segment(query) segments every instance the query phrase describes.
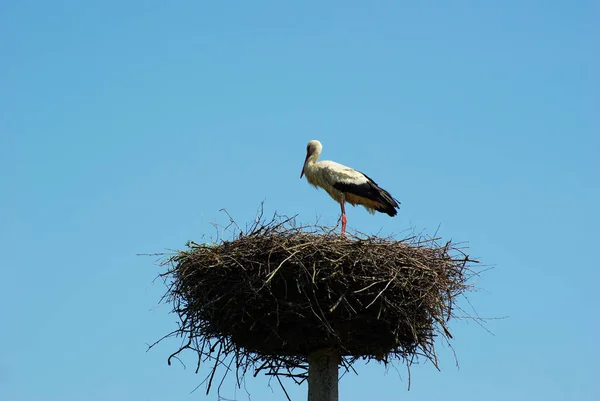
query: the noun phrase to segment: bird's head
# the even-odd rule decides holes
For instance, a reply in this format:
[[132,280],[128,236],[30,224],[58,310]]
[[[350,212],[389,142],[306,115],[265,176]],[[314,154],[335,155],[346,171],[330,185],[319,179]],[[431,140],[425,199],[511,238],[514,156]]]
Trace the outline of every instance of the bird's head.
[[320,142],[317,140],[311,140],[307,145],[307,151],[306,156],[303,167],[300,177],[301,178],[303,177],[305,168],[307,161],[312,157],[314,161],[318,158],[322,150],[322,146]]

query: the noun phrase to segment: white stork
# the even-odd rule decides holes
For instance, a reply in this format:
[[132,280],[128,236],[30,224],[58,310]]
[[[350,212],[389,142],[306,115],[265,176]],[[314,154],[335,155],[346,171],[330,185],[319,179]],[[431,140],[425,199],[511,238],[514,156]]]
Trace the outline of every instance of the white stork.
[[321,142],[312,139],[307,146],[307,154],[300,177],[306,175],[307,180],[311,185],[325,189],[332,198],[341,204],[342,235],[345,233],[347,219],[346,218],[344,203],[347,202],[353,205],[362,205],[369,213],[374,214],[376,210],[394,217],[397,213],[396,208],[399,208],[399,202],[395,199],[385,190],[379,187],[374,181],[364,174],[351,168],[332,161],[323,161],[317,162],[322,150]]

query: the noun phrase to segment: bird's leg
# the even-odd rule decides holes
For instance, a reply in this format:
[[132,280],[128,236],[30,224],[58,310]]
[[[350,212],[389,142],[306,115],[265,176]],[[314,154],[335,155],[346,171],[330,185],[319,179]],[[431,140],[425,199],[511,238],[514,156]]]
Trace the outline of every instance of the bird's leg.
[[343,235],[345,234],[346,224],[347,221],[345,212],[344,201],[343,201],[340,203],[341,207],[341,213],[342,211],[341,220],[342,224],[341,233]]

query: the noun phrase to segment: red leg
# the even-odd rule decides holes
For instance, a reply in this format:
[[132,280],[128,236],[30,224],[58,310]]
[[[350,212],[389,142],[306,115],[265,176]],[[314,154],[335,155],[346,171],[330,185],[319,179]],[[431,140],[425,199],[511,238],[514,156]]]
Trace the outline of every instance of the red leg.
[[342,235],[345,234],[346,227],[346,223],[347,221],[345,212],[344,201],[343,201],[339,204],[341,204],[341,208],[342,214],[341,218],[342,224],[341,233]]

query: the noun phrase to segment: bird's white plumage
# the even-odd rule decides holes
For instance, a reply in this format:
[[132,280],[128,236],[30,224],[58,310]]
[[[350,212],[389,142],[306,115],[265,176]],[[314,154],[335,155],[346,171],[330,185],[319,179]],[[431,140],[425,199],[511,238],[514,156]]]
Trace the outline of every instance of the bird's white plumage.
[[[317,188],[320,187],[327,191],[330,196],[339,203],[346,201],[354,205],[358,203],[353,201],[345,196],[345,193],[333,187],[337,183],[360,185],[368,182],[368,178],[362,173],[344,165],[331,161],[317,161],[323,148],[319,141],[311,140],[307,147],[307,158],[304,165],[303,171],[309,183]],[[366,204],[361,204],[369,213],[374,214],[375,209]]]
[[393,216],[397,214],[396,209],[400,207],[398,201],[364,174],[351,168],[332,161],[317,161],[323,148],[319,141],[313,140],[307,144],[307,154],[300,177],[305,175],[309,183],[316,187],[324,188],[331,197],[340,204],[341,210],[342,234],[344,234],[347,220],[344,206],[345,202],[355,205],[361,205],[372,214],[378,211]]
[[[334,187],[335,183],[359,184],[366,183],[368,180],[363,174],[353,169],[338,163],[331,161],[322,161],[318,162],[310,162],[305,165],[304,171],[307,179],[310,184],[316,187],[320,187],[327,191],[330,196],[338,202],[345,201],[344,193]],[[370,213],[374,213],[373,208],[365,207]]]

